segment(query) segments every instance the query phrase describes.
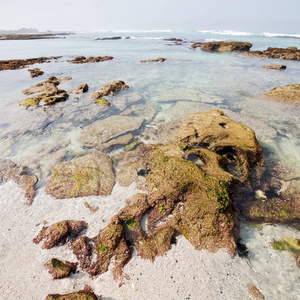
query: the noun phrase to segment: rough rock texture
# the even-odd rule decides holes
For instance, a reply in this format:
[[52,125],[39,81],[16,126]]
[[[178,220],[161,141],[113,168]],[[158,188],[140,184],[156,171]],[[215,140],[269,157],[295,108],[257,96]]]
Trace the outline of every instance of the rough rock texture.
[[126,85],[124,81],[118,80],[116,81],[114,81],[105,85],[96,91],[91,94],[91,98],[93,99],[97,99],[102,97],[105,96],[112,96],[120,92],[128,89],[129,87],[130,86]]
[[96,148],[101,151],[109,149],[119,145],[127,145],[131,141],[133,137],[131,132],[138,130],[142,124],[144,119],[140,117],[114,116],[107,118],[103,120],[99,120],[87,126],[83,129],[81,134],[80,139],[84,146],[90,148]]
[[42,248],[45,249],[49,249],[61,244],[63,244],[69,239],[73,239],[77,237],[81,232],[87,228],[87,222],[82,221],[65,220],[54,224],[48,227],[43,227],[35,239],[34,237],[33,242],[36,244],[40,243],[43,239],[44,242]]
[[37,63],[41,63],[50,62],[50,61],[55,59],[56,60],[59,58],[61,58],[61,56],[58,56],[54,57],[44,57],[36,58],[21,60],[22,59],[14,60],[0,60],[0,71],[5,70],[9,70],[22,69],[29,65],[32,65]]
[[110,107],[111,103],[107,100],[104,98],[99,98],[93,102],[100,106],[105,107]]
[[209,51],[228,52],[247,52],[252,46],[252,44],[247,42],[228,42],[219,41],[215,42],[202,43],[201,48],[201,50],[205,51]]
[[282,71],[280,70],[285,70],[286,68],[286,66],[285,65],[271,64],[269,65],[264,65],[263,68],[268,69],[272,69]]
[[269,58],[284,59],[291,60],[295,60],[299,61],[300,59],[300,49],[297,49],[297,47],[279,48],[275,48],[269,47],[268,49],[262,52],[263,51],[252,51],[248,53],[246,53],[243,55],[250,57]]
[[64,78],[58,79],[54,76],[50,76],[47,80],[34,85],[27,89],[23,90],[24,95],[40,94],[34,97],[28,98],[18,104],[24,106],[27,108],[33,106],[48,105],[52,105],[58,102],[65,101],[70,96],[63,90],[59,90],[57,87]]
[[95,57],[91,57],[87,58],[84,56],[79,56],[72,60],[69,60],[67,61],[75,64],[92,63],[102,62],[105,61],[111,60],[114,58],[111,56]]
[[97,300],[98,298],[94,293],[89,291],[82,290],[77,292],[62,295],[60,294],[50,294],[46,296],[45,300]]
[[33,68],[35,69],[29,69],[27,70],[31,73],[31,77],[34,78],[40,76],[44,74],[44,72],[38,68]]
[[149,62],[163,62],[167,59],[165,58],[157,58],[155,59],[143,60],[139,61],[142,63]]
[[33,175],[29,175],[27,168],[27,167],[23,166],[19,166],[12,162],[12,161],[5,159],[0,159],[0,181],[5,181],[12,180],[16,182],[25,192],[25,197],[27,200],[27,205],[31,205],[35,194],[35,190],[34,187],[38,180],[37,176]]
[[66,198],[79,197],[91,195],[109,195],[111,192],[114,185],[115,177],[112,168],[112,164],[108,155],[100,153],[91,153],[71,160],[63,162],[57,165],[52,169],[50,178],[48,179],[45,191],[57,198]]
[[294,105],[300,104],[300,84],[293,84],[285,86],[280,86],[273,89],[262,95],[263,99],[276,101],[291,104],[296,104]]
[[87,92],[89,88],[87,84],[85,83],[83,84],[81,84],[75,88],[75,89],[71,91],[71,93],[76,94],[81,94]]
[[54,258],[45,264],[45,267],[50,271],[48,272],[52,275],[53,279],[58,279],[63,278],[68,276],[71,272],[74,273],[76,272],[77,264],[78,263],[73,263],[65,261],[62,261],[55,258]]
[[248,292],[251,296],[252,298],[253,296],[253,300],[264,300],[265,298],[264,296],[254,284],[249,284],[247,288],[248,288]]

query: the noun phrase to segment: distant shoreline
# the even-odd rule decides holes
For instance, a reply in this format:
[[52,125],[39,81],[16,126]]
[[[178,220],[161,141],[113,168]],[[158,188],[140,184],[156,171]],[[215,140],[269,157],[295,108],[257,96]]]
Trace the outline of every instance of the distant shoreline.
[[23,34],[17,33],[19,34],[12,33],[4,34],[0,34],[0,40],[26,40],[45,39],[50,39],[63,38],[59,36],[63,36],[72,34],[74,33],[62,32],[60,33],[41,33]]

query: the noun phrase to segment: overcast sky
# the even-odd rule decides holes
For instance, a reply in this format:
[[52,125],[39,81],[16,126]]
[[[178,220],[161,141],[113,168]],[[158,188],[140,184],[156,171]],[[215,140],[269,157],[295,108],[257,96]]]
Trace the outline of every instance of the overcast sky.
[[300,33],[300,0],[180,0],[53,0],[0,0],[1,13],[0,24],[0,29],[17,29],[23,27],[32,27],[41,30],[81,30],[158,29],[180,29],[187,30],[216,29],[252,31],[262,31],[292,33]]

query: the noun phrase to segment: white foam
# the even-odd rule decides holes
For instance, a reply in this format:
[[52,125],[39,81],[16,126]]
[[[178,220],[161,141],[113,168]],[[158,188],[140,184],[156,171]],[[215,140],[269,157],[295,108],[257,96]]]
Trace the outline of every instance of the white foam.
[[199,30],[196,32],[206,33],[210,33],[222,35],[229,35],[242,36],[246,36],[257,35],[254,33],[241,31],[225,30]]

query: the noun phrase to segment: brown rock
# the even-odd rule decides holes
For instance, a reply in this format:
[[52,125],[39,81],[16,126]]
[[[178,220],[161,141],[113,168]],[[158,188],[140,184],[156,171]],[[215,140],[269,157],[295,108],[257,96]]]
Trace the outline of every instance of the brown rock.
[[49,271],[49,272],[52,276],[54,280],[57,279],[63,278],[68,276],[71,272],[74,273],[76,272],[77,264],[78,263],[73,263],[65,261],[62,261],[55,258],[54,258],[45,264],[45,266]]
[[155,59],[143,60],[139,61],[142,63],[149,62],[163,62],[167,59],[165,58],[157,58]]
[[270,64],[272,65],[264,65],[263,68],[268,69],[272,69],[282,71],[280,70],[285,70],[286,68],[286,66],[284,65]]
[[191,48],[197,49],[195,48],[201,47],[202,43],[200,42],[195,42],[197,43],[193,43],[191,46]]
[[50,178],[48,179],[45,191],[57,198],[69,198],[86,196],[91,195],[109,195],[111,192],[114,185],[115,177],[112,168],[112,164],[108,155],[100,153],[91,153],[71,160],[63,162],[57,165],[52,169]]
[[91,57],[87,58],[84,56],[79,56],[72,60],[69,60],[67,61],[75,64],[92,63],[102,62],[104,61],[111,60],[114,58],[111,56],[95,57]]
[[87,222],[82,221],[65,220],[54,224],[48,227],[43,227],[35,239],[34,237],[33,241],[36,244],[40,243],[40,241],[44,241],[42,248],[45,249],[49,249],[61,244],[63,244],[69,239],[73,239],[77,237],[81,232],[87,228]]
[[0,159],[0,181],[5,181],[12,180],[16,182],[25,192],[25,197],[27,200],[27,205],[31,205],[35,194],[35,190],[34,187],[38,180],[37,176],[33,175],[29,175],[28,172],[27,168],[23,166],[19,166],[12,162],[12,161],[4,159]]
[[92,93],[91,96],[92,99],[96,99],[100,98],[104,96],[112,96],[120,92],[128,89],[129,87],[130,86],[126,85],[124,81],[118,80],[107,84],[102,87],[95,92]]
[[87,84],[85,83],[83,84],[81,84],[75,88],[75,89],[70,92],[76,94],[81,94],[87,92],[89,88]]
[[247,52],[252,46],[252,44],[251,43],[243,42],[226,42],[221,41],[217,42],[214,42],[202,43],[201,48],[201,50],[205,51],[209,51],[228,52]]
[[279,48],[275,48],[269,47],[268,49],[262,52],[263,51],[252,51],[248,53],[246,53],[243,55],[250,57],[269,58],[283,59],[292,60],[300,60],[300,48],[298,51],[297,47]]
[[253,298],[253,300],[264,300],[265,298],[264,296],[254,284],[249,284],[248,287],[248,292]]
[[292,104],[296,105],[300,103],[300,84],[293,84],[285,86],[280,86],[273,89],[262,95],[262,99],[269,100],[291,104]]
[[139,117],[115,116],[107,118],[103,120],[99,120],[87,126],[83,129],[81,134],[80,139],[84,146],[90,148],[96,148],[101,151],[109,149],[119,145],[127,145],[131,140],[133,136],[132,136],[131,132],[139,129],[145,119]]
[[89,291],[82,290],[80,291],[68,294],[63,294],[65,295],[59,294],[50,294],[46,296],[45,300],[97,300],[98,298],[94,293]]
[[34,78],[44,74],[45,73],[38,68],[33,68],[35,69],[29,69],[27,70],[31,73],[31,77]]

